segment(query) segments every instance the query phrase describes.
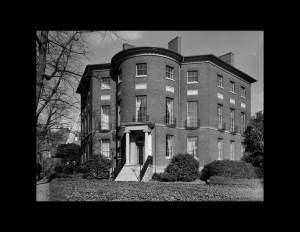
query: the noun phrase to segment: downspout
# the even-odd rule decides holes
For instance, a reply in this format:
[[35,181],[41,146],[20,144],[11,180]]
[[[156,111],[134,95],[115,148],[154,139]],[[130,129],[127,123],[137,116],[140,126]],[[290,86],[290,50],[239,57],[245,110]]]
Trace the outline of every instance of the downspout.
[[154,162],[155,172],[156,173],[156,131],[157,127],[155,127],[155,154],[154,152],[155,156],[155,157],[152,158],[154,158]]

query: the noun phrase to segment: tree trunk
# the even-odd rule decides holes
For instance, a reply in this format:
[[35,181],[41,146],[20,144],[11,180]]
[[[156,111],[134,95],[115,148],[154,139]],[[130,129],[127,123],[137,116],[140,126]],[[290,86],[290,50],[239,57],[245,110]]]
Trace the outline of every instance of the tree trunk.
[[40,38],[37,38],[39,46],[39,60],[38,67],[36,73],[36,109],[37,111],[38,103],[40,98],[41,90],[43,83],[44,76],[46,65],[46,55],[47,47],[48,31],[42,31],[41,34]]

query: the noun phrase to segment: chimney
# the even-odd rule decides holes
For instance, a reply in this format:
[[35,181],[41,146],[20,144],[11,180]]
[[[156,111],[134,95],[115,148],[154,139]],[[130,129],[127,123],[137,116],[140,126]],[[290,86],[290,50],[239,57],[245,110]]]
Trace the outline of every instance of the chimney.
[[123,46],[123,50],[130,49],[130,48],[134,48],[135,46],[124,43]]
[[168,43],[168,49],[177,53],[181,54],[181,38],[177,36],[177,37],[172,40],[169,42]]
[[234,66],[234,54],[230,52],[231,53],[228,53],[218,57],[220,59],[233,66]]

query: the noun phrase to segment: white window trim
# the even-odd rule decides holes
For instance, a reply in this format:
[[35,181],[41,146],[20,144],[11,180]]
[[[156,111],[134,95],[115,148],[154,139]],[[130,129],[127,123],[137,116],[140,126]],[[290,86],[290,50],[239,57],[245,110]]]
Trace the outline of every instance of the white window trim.
[[219,88],[224,89],[224,87],[217,85]]
[[137,75],[134,77],[147,77],[147,75]]
[[236,92],[232,92],[230,89],[230,93],[235,94],[236,94]]
[[164,77],[167,79],[175,82],[175,80],[168,77]]
[[111,87],[102,87],[102,85],[100,89],[103,90],[107,89],[111,89]]
[[195,84],[200,82],[188,82],[185,84]]
[[246,99],[246,97],[242,96],[241,97],[245,99]]

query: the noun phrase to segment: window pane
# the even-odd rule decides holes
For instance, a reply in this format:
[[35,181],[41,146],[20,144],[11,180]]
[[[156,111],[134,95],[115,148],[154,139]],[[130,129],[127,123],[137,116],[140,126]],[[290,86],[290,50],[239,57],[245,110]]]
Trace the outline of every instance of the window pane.
[[187,73],[187,82],[198,82],[198,71],[190,71],[188,72]]
[[197,102],[187,102],[187,126],[197,126]]
[[172,139],[173,141],[173,136],[171,135],[166,135],[166,157],[172,157],[173,155],[173,143]]
[[187,142],[187,153],[188,153],[194,156],[195,157],[197,157],[197,149],[198,137],[188,137]]
[[109,122],[110,110],[110,106],[102,106],[101,109],[101,129],[109,129]]
[[101,154],[106,156],[109,157],[109,153],[110,147],[109,148],[110,142],[110,140],[108,139],[102,139],[101,142]]

